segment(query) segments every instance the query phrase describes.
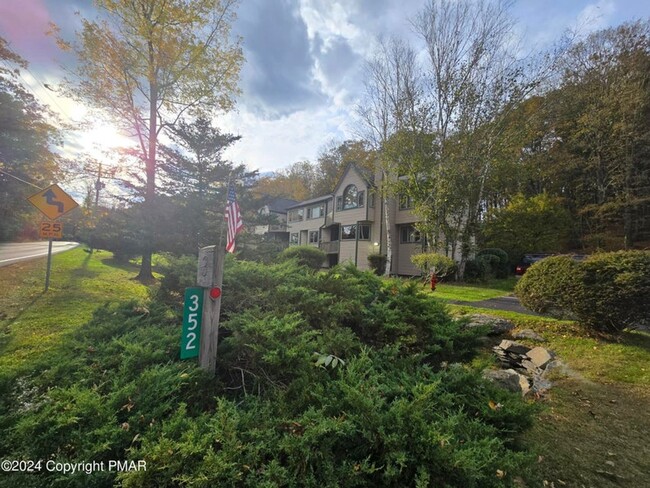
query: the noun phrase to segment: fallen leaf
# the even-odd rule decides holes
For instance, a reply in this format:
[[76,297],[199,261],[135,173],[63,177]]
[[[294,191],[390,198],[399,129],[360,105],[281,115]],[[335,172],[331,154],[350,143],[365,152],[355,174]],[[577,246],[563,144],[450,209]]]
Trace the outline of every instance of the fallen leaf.
[[489,407],[493,410],[496,411],[500,410],[503,406],[502,404],[498,403],[496,403],[492,400],[491,399],[488,403]]

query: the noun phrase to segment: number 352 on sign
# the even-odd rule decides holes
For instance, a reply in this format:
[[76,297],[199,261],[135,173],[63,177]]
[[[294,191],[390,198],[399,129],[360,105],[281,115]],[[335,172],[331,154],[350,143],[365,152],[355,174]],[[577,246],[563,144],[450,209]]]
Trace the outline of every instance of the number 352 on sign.
[[185,359],[199,356],[199,348],[201,323],[203,300],[203,288],[197,287],[185,289],[183,320],[180,358]]

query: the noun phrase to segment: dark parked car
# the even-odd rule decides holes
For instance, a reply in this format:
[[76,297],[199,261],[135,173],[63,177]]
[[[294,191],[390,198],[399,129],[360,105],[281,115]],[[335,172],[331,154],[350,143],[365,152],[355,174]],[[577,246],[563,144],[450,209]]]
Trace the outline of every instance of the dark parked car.
[[530,266],[536,262],[541,260],[547,257],[552,256],[552,254],[526,254],[522,259],[519,264],[516,265],[515,270],[515,276],[522,276]]
[[[526,254],[515,268],[515,276],[522,276],[531,265],[538,261],[550,256],[552,256],[555,254]],[[587,258],[587,255],[577,254],[570,254],[569,256],[576,261],[581,261]]]

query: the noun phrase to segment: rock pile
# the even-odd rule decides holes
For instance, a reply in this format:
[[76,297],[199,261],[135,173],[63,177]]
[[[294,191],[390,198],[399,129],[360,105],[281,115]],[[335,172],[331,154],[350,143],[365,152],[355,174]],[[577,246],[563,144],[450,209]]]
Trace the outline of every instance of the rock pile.
[[500,371],[486,371],[485,377],[499,384],[505,388],[525,395],[531,390],[535,393],[541,393],[550,388],[551,384],[545,377],[549,367],[553,362],[553,354],[543,347],[535,347],[531,348],[520,343],[509,340],[502,340],[500,344],[492,348],[504,369]]

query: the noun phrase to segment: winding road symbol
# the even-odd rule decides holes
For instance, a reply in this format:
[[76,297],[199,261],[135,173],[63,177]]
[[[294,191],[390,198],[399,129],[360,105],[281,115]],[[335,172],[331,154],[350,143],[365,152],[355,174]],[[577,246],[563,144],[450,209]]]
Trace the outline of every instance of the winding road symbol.
[[41,194],[46,200],[47,205],[53,205],[57,207],[59,214],[63,214],[65,206],[63,202],[61,202],[56,199],[56,195],[52,189],[47,189],[45,193]]
[[49,219],[54,220],[69,212],[79,205],[65,192],[57,185],[55,184],[29,197],[27,200]]

